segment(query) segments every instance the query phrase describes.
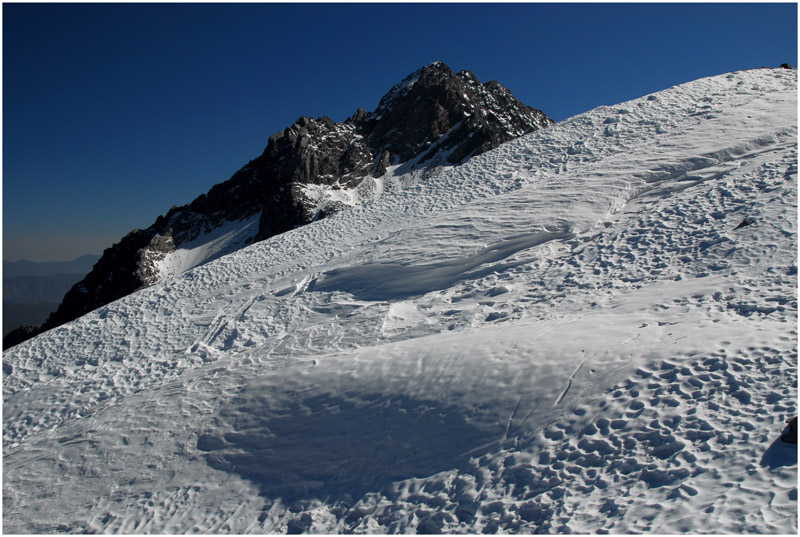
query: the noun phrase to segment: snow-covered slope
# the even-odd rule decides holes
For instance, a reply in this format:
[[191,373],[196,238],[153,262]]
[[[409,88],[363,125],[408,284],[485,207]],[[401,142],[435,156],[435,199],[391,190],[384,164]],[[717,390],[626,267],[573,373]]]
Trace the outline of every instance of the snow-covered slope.
[[200,233],[193,240],[185,242],[178,248],[165,252],[150,250],[145,250],[142,255],[151,257],[150,261],[154,268],[154,281],[160,281],[184,272],[242,248],[251,242],[257,231],[260,214],[256,214],[238,221],[223,223],[218,227],[205,233]]
[[39,328],[14,331],[6,343],[16,344],[69,322],[125,296],[251,244],[321,219],[347,208],[419,182],[442,167],[456,165],[522,135],[554,124],[543,112],[517,101],[509,90],[494,80],[483,84],[469,70],[456,73],[439,61],[413,72],[382,98],[376,110],[370,113],[360,108],[342,124],[325,117],[301,117],[286,129],[271,135],[264,151],[223,182],[217,184],[186,205],[174,206],[146,229],[135,229],[105,251],[92,270],[66,293],[57,310]]
[[761,69],[703,79],[615,106],[600,108],[511,142],[419,184],[236,252],[125,298],[16,347],[4,355],[4,531],[9,532],[97,531],[102,532],[633,532],[794,533],[797,529],[797,449],[778,440],[786,419],[797,413],[797,71]]

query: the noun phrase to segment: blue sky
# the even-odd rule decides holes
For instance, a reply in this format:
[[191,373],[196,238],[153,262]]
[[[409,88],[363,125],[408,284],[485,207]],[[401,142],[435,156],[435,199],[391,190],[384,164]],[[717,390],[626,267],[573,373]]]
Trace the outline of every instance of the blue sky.
[[455,70],[471,69],[482,82],[497,79],[521,100],[559,121],[600,105],[614,104],[702,77],[739,69],[797,63],[797,4],[47,4],[3,4],[3,259],[66,260],[88,253],[100,253],[134,228],[146,228],[173,205],[186,204],[263,152],[268,137],[302,116],[328,116],[342,122],[360,106],[372,111],[387,89],[418,68],[440,59]]

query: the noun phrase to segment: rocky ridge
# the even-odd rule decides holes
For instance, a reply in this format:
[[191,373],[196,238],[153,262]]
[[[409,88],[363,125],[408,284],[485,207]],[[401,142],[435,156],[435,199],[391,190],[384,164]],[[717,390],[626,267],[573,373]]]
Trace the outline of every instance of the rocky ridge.
[[[457,165],[500,144],[554,123],[543,112],[517,101],[510,91],[494,80],[483,84],[468,70],[456,73],[439,61],[410,74],[386,94],[372,113],[360,108],[342,124],[325,117],[300,117],[294,124],[271,136],[263,153],[238,170],[229,180],[216,185],[187,205],[172,208],[147,228],[134,230],[104,252],[92,271],[66,294],[57,311],[38,330],[4,340],[4,347],[61,325],[124,296],[250,244],[299,227],[396,188],[421,180],[441,166]],[[222,240],[214,232],[226,226],[239,229],[234,238]],[[192,249],[197,253],[177,263],[177,252]]]

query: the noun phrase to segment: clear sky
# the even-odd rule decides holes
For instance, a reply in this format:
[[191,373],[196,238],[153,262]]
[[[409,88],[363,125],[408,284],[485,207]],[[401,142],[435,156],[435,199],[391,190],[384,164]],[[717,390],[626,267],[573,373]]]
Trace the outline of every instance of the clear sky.
[[373,111],[381,96],[410,72],[440,59],[455,70],[471,69],[483,83],[493,79],[508,87],[517,98],[560,121],[600,105],[611,105],[698,78],[740,69],[797,63],[797,4],[246,4],[3,4],[3,259],[44,261],[67,260],[89,253],[100,253],[134,228],[145,228],[172,206],[186,204],[263,152],[268,137],[302,116],[328,116],[342,122],[359,107]]

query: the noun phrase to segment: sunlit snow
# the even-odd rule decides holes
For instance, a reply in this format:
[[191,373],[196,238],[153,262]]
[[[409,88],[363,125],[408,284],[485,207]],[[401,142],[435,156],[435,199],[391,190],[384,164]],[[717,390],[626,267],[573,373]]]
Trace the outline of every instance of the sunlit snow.
[[165,254],[160,254],[158,259],[154,260],[158,281],[174,276],[239,249],[251,241],[257,233],[260,212],[240,221],[226,222],[209,232],[200,234],[192,240],[182,244],[174,250]]
[[4,532],[484,533],[797,533],[797,446],[779,440],[787,419],[797,414],[797,87],[795,70],[757,69],[703,79],[611,107],[602,107],[526,136],[399,190],[213,261],[124,298],[4,353]]

